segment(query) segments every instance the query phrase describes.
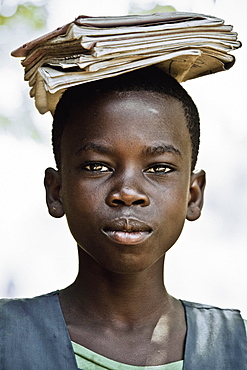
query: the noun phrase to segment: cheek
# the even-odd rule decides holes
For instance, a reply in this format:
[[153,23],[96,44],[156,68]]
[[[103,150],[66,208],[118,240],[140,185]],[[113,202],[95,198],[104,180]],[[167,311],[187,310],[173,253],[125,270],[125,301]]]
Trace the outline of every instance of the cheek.
[[176,239],[178,233],[178,237],[181,232],[186,218],[189,193],[186,189],[186,187],[176,187],[176,192],[174,187],[171,187],[165,191],[157,204],[157,214],[159,214],[161,218],[160,222],[162,226],[161,227],[161,232],[168,235],[174,235]]
[[94,224],[100,216],[104,207],[105,202],[99,187],[94,189],[93,186],[87,182],[73,181],[66,181],[62,191],[63,199],[64,209],[68,224],[73,235],[75,232],[80,233],[82,229],[85,233],[91,227],[89,226]]
[[91,185],[84,182],[77,181],[79,180],[75,178],[72,179],[70,178],[67,180],[63,181],[62,194],[62,198],[65,205],[66,209],[72,208],[76,209],[87,204],[92,204],[95,199],[96,194],[95,189],[92,188],[92,183]]
[[174,215],[178,213],[182,213],[186,212],[187,206],[189,199],[189,180],[186,179],[188,178],[182,178],[180,179],[175,179],[175,181],[173,181],[167,186],[161,187],[160,190],[160,196],[158,206],[160,203],[160,208],[164,210],[165,214],[168,207],[170,213],[174,213]]

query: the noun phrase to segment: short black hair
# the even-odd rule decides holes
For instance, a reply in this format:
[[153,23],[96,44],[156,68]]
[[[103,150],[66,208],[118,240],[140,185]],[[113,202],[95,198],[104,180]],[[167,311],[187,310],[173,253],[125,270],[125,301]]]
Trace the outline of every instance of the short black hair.
[[192,159],[191,169],[194,170],[198,155],[200,138],[200,122],[197,107],[185,89],[172,77],[156,66],[150,66],[113,77],[86,83],[71,87],[66,90],[60,100],[56,108],[53,121],[52,140],[53,150],[57,167],[59,169],[61,165],[61,139],[65,126],[69,124],[69,115],[72,110],[88,101],[97,101],[97,97],[111,91],[119,92],[136,91],[145,91],[156,92],[168,95],[176,99],[182,103],[187,123],[187,127],[190,135],[192,147]]

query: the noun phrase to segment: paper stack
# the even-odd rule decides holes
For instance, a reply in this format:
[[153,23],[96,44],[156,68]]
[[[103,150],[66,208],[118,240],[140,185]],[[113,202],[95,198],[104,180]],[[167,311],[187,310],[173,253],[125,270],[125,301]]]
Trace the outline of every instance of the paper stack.
[[30,95],[35,98],[36,106],[42,114],[49,110],[53,113],[60,96],[68,87],[95,80],[110,77],[153,64],[157,64],[180,82],[190,79],[228,69],[234,64],[234,57],[227,53],[241,46],[236,33],[232,31],[232,26],[225,25],[223,20],[215,17],[192,13],[172,12],[146,15],[111,17],[92,17],[80,16],[74,21],[42,37],[26,44],[11,53],[15,56],[25,57],[22,63],[25,69],[25,78],[29,83],[31,87]]

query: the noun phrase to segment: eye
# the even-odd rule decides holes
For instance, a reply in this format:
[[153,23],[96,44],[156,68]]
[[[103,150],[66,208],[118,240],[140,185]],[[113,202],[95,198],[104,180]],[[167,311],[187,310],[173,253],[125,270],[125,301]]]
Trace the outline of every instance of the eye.
[[83,170],[95,173],[101,173],[112,172],[112,169],[105,165],[106,164],[98,163],[87,163],[89,164],[85,164],[81,167]]
[[175,170],[171,167],[167,165],[162,164],[158,164],[150,167],[145,170],[145,173],[152,174],[162,175],[167,174],[170,172],[174,171]]

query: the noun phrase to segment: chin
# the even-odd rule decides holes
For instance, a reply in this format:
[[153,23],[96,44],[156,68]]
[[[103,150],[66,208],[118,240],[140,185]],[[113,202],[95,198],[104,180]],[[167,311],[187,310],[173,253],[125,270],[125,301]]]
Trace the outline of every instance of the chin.
[[157,264],[156,263],[156,262],[161,261],[163,264],[164,256],[161,257],[151,262],[150,260],[148,261],[141,261],[140,258],[131,256],[125,256],[119,261],[115,261],[112,263],[105,263],[100,265],[106,270],[110,272],[122,275],[136,274],[139,273],[144,272],[150,269]]

